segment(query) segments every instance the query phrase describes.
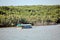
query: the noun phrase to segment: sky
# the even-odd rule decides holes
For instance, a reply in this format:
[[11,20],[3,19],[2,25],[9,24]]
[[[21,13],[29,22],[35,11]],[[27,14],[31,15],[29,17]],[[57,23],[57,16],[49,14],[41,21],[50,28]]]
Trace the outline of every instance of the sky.
[[0,0],[0,6],[12,6],[25,5],[60,5],[60,0]]

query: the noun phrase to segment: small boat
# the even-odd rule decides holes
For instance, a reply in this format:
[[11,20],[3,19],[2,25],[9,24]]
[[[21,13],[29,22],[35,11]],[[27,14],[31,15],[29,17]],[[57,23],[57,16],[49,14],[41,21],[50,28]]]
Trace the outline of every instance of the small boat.
[[28,28],[32,28],[32,25],[30,24],[18,24],[17,27],[22,27],[22,29],[26,28],[24,29]]

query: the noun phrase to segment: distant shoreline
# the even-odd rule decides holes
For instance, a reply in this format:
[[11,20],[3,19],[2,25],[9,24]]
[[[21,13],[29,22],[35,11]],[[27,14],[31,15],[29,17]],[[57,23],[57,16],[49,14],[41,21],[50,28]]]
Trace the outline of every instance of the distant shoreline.
[[[22,27],[18,27],[14,26],[15,27],[0,27],[1,28],[20,28]],[[53,25],[40,25],[43,26],[55,26]],[[54,24],[56,25],[60,25],[60,24]],[[33,25],[32,27],[34,27]],[[35,27],[37,27],[36,25]],[[39,27],[39,26],[38,25],[38,27]]]
[[1,6],[59,6],[60,4],[55,4],[57,5],[0,5]]

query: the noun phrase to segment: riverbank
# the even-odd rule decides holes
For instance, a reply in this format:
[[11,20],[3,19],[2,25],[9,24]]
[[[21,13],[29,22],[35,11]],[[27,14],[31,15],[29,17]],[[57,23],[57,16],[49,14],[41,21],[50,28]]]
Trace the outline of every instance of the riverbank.
[[[47,25],[35,26],[31,26],[34,27],[39,27],[44,26],[42,27],[47,26],[60,26],[60,24],[56,24],[54,25]],[[15,27],[0,27],[1,28],[23,28],[21,27],[13,26]]]

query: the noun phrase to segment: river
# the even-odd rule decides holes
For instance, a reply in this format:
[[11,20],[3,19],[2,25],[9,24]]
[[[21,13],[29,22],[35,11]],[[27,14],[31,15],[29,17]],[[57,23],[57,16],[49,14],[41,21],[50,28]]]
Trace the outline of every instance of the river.
[[51,25],[49,26],[33,26],[33,28],[29,29],[23,29],[14,27],[10,28],[0,28],[0,40],[60,40],[60,25]]

